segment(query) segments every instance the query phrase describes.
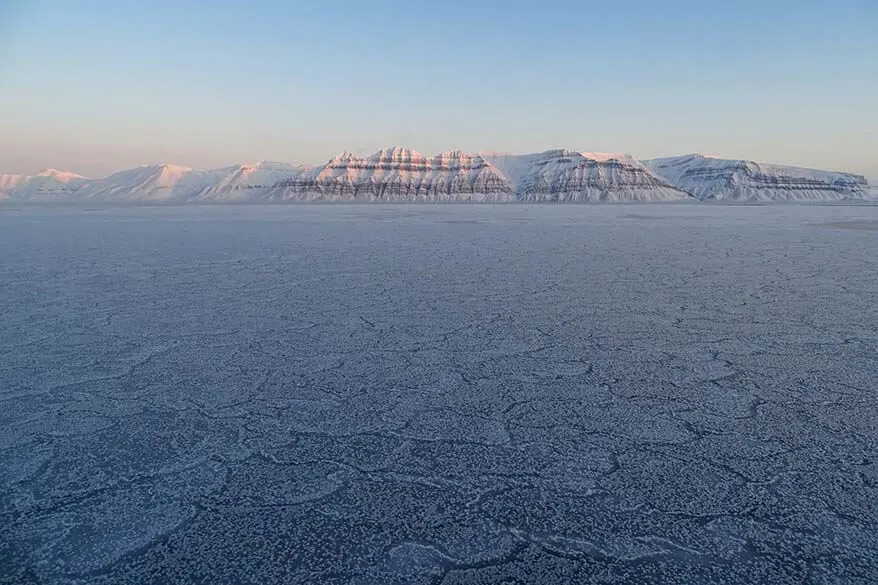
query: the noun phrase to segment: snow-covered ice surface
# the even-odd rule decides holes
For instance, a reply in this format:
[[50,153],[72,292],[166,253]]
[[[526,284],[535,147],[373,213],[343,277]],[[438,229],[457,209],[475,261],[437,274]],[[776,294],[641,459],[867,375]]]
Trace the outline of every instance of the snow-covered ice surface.
[[345,206],[51,209],[5,206],[0,215],[0,582],[17,584],[276,583],[433,584],[671,583],[872,584],[878,581],[878,207],[674,206]]

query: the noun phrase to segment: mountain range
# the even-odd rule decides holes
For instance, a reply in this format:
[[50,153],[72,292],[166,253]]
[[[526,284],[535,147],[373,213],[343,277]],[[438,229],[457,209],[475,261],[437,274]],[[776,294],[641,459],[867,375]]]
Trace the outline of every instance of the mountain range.
[[875,194],[864,177],[854,174],[717,158],[697,154],[640,161],[627,154],[588,153],[558,149],[532,154],[510,154],[487,152],[472,154],[452,150],[429,158],[407,148],[387,148],[363,158],[344,151],[323,165],[315,166],[265,162],[202,170],[167,164],[146,165],[94,179],[50,168],[36,175],[0,175],[0,201],[76,202],[80,201],[209,203],[228,202],[371,201],[404,202],[654,202],[677,201],[827,201],[875,199]]

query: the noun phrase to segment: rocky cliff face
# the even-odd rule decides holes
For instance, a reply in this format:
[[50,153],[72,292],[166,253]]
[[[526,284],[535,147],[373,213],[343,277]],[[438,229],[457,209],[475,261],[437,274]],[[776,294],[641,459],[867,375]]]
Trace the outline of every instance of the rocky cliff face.
[[530,202],[617,202],[681,201],[692,199],[688,194],[670,185],[655,175],[631,156],[619,154],[587,153],[563,150],[551,150],[539,154],[523,155],[485,155],[486,159],[498,167],[511,182],[519,200]]
[[481,157],[454,151],[428,158],[410,149],[393,148],[383,150],[365,158],[358,158],[346,152],[336,156],[324,168],[300,173],[278,184],[269,197],[274,200],[325,201],[512,201],[514,194],[507,180]]
[[765,201],[827,201],[870,198],[868,183],[864,177],[854,174],[758,163],[753,161],[723,159],[697,155],[647,160],[644,164],[655,173],[677,187],[690,193],[700,200]]

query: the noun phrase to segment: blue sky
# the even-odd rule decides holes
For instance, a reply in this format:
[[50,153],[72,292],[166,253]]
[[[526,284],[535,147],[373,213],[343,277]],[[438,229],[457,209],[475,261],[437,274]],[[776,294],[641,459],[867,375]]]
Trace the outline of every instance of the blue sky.
[[0,0],[0,172],[32,172],[48,166],[94,175],[150,162],[171,162],[202,168],[262,159],[317,163],[344,149],[363,155],[388,145],[410,146],[426,154],[452,149],[527,152],[559,147],[583,150],[629,152],[641,158],[695,152],[860,172],[878,180],[878,3],[874,0],[665,0],[523,2],[515,0],[470,2],[372,1],[262,1]]

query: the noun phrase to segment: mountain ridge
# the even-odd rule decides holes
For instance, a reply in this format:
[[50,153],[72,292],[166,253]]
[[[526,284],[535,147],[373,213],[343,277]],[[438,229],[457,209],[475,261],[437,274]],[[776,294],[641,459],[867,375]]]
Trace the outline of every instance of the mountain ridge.
[[160,162],[127,169],[97,179],[48,168],[35,175],[0,174],[0,201],[99,201],[202,203],[215,202],[385,201],[404,202],[432,201],[509,202],[583,202],[750,201],[827,201],[876,199],[876,191],[862,175],[694,154],[640,161],[630,154],[589,152],[561,149],[525,154],[484,151],[473,153],[451,150],[428,157],[410,148],[392,146],[362,157],[344,150],[321,165],[299,165],[265,160],[251,163],[202,170]]

